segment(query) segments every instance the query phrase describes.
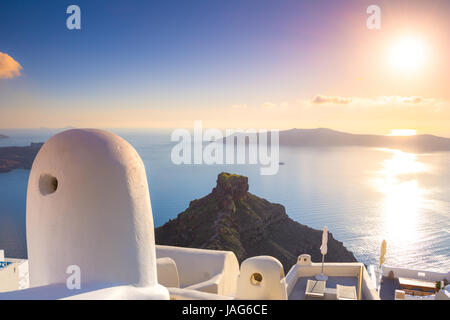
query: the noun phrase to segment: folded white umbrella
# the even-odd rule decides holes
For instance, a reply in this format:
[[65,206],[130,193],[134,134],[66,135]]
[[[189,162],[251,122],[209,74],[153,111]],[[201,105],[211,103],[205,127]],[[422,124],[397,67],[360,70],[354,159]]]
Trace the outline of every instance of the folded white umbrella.
[[322,243],[320,247],[320,250],[322,254],[322,269],[321,274],[317,275],[316,274],[316,279],[319,280],[327,280],[328,278],[324,273],[324,258],[327,253],[328,232],[328,228],[325,226],[323,230],[322,239]]
[[327,254],[327,250],[328,234],[328,230],[326,226],[325,226],[323,230],[322,240],[322,244],[320,248],[322,255],[326,255]]

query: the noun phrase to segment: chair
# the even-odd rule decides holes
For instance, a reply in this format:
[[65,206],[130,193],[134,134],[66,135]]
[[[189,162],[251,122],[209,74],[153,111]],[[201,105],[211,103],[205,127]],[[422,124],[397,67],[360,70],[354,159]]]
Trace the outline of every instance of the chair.
[[325,295],[325,293],[326,281],[310,280],[308,280],[305,292],[305,298],[319,299],[323,299]]
[[356,286],[348,286],[338,285],[336,286],[337,292],[337,299],[340,300],[357,300]]

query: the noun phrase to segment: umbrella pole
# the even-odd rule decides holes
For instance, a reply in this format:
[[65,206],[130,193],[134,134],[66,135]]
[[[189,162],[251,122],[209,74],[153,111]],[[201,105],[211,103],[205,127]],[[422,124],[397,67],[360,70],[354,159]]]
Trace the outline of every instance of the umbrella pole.
[[315,276],[316,280],[322,281],[326,281],[328,278],[328,276],[324,274],[324,256],[326,256],[322,254],[322,266],[321,270],[322,269],[320,274],[318,274]]
[[322,269],[321,273],[324,274],[324,256],[322,253]]

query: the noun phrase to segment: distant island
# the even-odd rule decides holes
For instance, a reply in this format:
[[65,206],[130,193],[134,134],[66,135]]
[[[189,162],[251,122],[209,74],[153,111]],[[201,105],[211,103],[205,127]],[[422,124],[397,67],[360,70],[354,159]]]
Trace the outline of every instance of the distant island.
[[[295,264],[298,256],[303,253],[309,253],[314,261],[321,261],[320,247],[322,236],[322,231],[313,229],[290,219],[286,213],[283,205],[271,203],[248,192],[248,177],[226,173],[221,173],[218,177],[216,186],[209,195],[197,200],[193,200],[185,211],[179,214],[176,219],[170,221],[155,230],[156,244],[233,251],[240,262],[249,257],[260,255],[269,255],[278,258],[287,272],[291,266]],[[354,255],[343,246],[342,242],[336,241],[330,232],[328,243],[328,253],[326,257],[326,262],[356,262]]]
[[[283,146],[296,146],[319,147],[350,146],[370,147],[396,149],[407,152],[420,153],[446,151],[450,151],[450,139],[426,134],[421,135],[403,136],[370,135],[362,134],[353,134],[322,128],[316,129],[292,129],[279,132],[279,143]],[[238,137],[244,135],[237,133],[231,137]]]
[[0,134],[0,139],[4,139],[9,138],[7,135]]
[[31,169],[32,164],[35,158],[43,143],[31,143],[30,146],[20,147],[0,147],[0,173],[4,173],[9,172],[15,169]]

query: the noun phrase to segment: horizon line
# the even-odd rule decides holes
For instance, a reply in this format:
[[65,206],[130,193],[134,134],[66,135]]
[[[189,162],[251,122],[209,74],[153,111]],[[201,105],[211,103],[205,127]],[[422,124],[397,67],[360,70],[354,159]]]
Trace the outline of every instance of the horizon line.
[[[435,134],[420,132],[413,135],[392,135],[392,132],[383,134],[379,133],[360,133],[339,129],[335,129],[327,127],[304,127],[300,128],[296,127],[292,127],[284,129],[266,128],[258,128],[250,127],[246,128],[242,127],[235,128],[215,127],[202,127],[206,130],[212,128],[222,130],[230,129],[237,130],[247,130],[251,129],[260,130],[260,129],[285,131],[296,130],[329,130],[337,132],[350,134],[361,135],[390,136],[406,137],[407,136],[419,136],[428,135],[446,138],[450,138],[450,133],[440,134],[439,135]],[[0,128],[0,134],[2,134],[2,131],[15,131],[26,130],[45,131],[43,130],[54,131],[76,129],[92,129],[115,130],[157,130],[164,131],[180,129],[180,127],[114,127],[100,126],[96,127],[88,126],[84,127],[70,126],[66,126],[64,127],[26,127],[4,128]],[[193,129],[193,127],[183,127],[183,129]],[[408,130],[416,130],[409,128],[401,128]],[[389,129],[387,130],[398,130],[399,128]]]

